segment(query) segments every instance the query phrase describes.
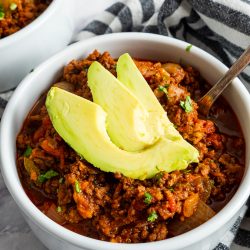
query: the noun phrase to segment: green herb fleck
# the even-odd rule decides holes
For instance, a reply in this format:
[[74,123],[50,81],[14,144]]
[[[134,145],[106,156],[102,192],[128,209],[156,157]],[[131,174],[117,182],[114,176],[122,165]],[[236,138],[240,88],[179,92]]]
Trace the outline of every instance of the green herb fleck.
[[160,86],[158,87],[159,91],[164,92],[167,96],[168,94],[168,92],[166,87],[164,86]]
[[186,50],[185,48],[186,52],[190,52],[191,49],[193,45],[189,44],[186,48]]
[[174,188],[172,187],[168,187],[168,189],[172,192],[174,192]]
[[145,197],[144,201],[146,204],[150,204],[152,199],[152,195],[150,193],[146,192],[144,195]]
[[63,184],[64,179],[62,176],[59,180],[60,185],[62,182]]
[[17,8],[17,4],[13,2],[13,3],[10,4],[10,10],[13,11]]
[[62,209],[59,205],[57,208],[57,212],[59,213],[62,212]]
[[151,213],[150,214],[147,219],[148,222],[154,222],[158,217],[157,213],[154,211]]
[[30,156],[32,152],[32,148],[28,145],[23,155],[23,156],[28,157]]
[[47,180],[48,180],[56,176],[58,176],[58,173],[56,171],[52,170],[48,170],[47,172],[38,176],[38,181],[42,183]]
[[5,13],[4,12],[0,10],[0,20],[3,20],[4,19]]
[[192,106],[192,102],[190,96],[187,96],[185,101],[180,101],[180,105],[185,111],[187,113],[191,112],[193,110]]
[[78,181],[76,179],[75,184],[75,189],[77,193],[80,193],[81,191],[80,186]]

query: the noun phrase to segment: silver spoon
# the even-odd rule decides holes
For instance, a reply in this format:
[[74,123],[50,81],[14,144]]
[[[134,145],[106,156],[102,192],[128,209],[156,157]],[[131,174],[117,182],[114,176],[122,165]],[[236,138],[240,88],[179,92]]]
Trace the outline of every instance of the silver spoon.
[[234,78],[240,74],[243,70],[250,62],[250,45],[244,52],[235,62],[230,68],[224,76],[214,85],[213,86],[199,101],[198,99],[199,112],[205,116],[208,116],[210,108],[218,97],[231,82]]

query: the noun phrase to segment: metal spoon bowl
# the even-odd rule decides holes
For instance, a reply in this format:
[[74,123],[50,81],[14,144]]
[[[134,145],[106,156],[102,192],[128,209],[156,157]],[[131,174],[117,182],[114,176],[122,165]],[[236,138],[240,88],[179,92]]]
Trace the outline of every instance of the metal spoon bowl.
[[244,52],[235,62],[230,68],[224,76],[198,101],[199,111],[202,115],[207,116],[208,116],[210,108],[218,97],[225,89],[231,82],[234,78],[238,76],[250,62],[250,45]]

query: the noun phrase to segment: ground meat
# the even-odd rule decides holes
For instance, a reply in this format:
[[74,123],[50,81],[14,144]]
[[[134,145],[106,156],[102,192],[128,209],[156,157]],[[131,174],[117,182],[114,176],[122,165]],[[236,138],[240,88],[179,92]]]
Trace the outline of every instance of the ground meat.
[[[205,87],[205,82],[198,73],[191,67],[183,67],[177,64],[135,60],[137,66],[167,113],[169,118],[181,134],[187,140],[199,150],[200,155],[198,164],[190,164],[186,170],[169,172],[160,172],[154,178],[142,181],[125,177],[119,173],[106,173],[94,167],[76,154],[61,138],[56,132],[49,119],[44,103],[44,96],[37,104],[27,118],[22,129],[17,138],[17,162],[19,174],[26,191],[30,198],[44,213],[57,222],[74,231],[90,237],[113,242],[123,242],[127,243],[157,241],[168,237],[168,223],[176,219],[184,221],[194,214],[200,201],[205,202],[217,211],[221,209],[238,186],[242,176],[244,168],[245,143],[238,126],[239,136],[221,133],[214,120],[201,118],[198,112],[198,107],[195,101],[201,94]],[[87,85],[87,71],[92,62],[97,60],[115,76],[116,61],[106,52],[102,54],[96,50],[85,59],[71,61],[64,69],[63,75],[60,80],[66,82],[71,85],[71,91],[78,95],[92,100],[91,93]],[[226,102],[220,102],[212,108],[218,120],[218,112],[228,110],[230,121],[237,120]],[[190,95],[192,110],[187,113],[180,104]],[[29,162],[33,168],[28,171],[25,162]]]
[[3,13],[1,18],[0,19],[0,38],[3,38],[12,34],[16,32],[24,27],[30,23],[40,15],[48,6],[51,2],[53,0],[16,0],[8,1],[10,0],[5,0],[2,5],[1,3],[0,6],[0,13]]

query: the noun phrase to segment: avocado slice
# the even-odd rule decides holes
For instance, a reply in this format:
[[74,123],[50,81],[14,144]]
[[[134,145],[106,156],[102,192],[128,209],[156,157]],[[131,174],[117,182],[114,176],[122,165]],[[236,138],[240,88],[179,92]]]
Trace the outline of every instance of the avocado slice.
[[166,130],[165,135],[168,139],[175,140],[182,139],[182,137],[169,120],[167,116],[166,112],[161,105],[148,84],[141,73],[128,53],[121,55],[118,60],[116,69],[117,73],[117,79],[127,87],[141,102],[144,107],[149,111],[151,115],[151,119],[155,120],[156,119],[160,119],[164,124]]
[[164,135],[164,130],[160,119],[156,119],[152,120],[150,115],[140,102],[138,98],[131,92],[112,74],[102,66],[99,62],[95,61],[91,65],[88,70],[88,85],[91,90],[94,102],[102,107],[107,114],[107,131],[112,141],[119,147],[127,151],[139,151],[155,143],[160,137]]
[[164,171],[169,172],[186,168],[188,164],[197,160],[197,152],[164,137],[160,138],[155,144],[139,152],[129,152],[121,149],[114,144],[110,139],[106,129],[106,122],[107,114],[99,105],[66,91],[56,87],[52,87],[48,93],[46,100],[46,105],[50,118],[55,129],[64,140],[81,156],[96,167],[107,172],[119,172],[128,177],[139,179],[144,179],[153,177],[157,172]]
[[167,116],[166,112],[161,105],[148,84],[141,73],[128,53],[121,55],[118,60],[116,69],[117,73],[117,79],[125,85],[141,102],[144,107],[150,112],[151,116],[150,120],[155,120],[160,119],[165,129],[165,137],[171,140],[173,140],[177,143],[187,147],[190,151],[194,151],[197,156],[196,162],[198,162],[198,158],[199,154],[196,148],[187,142],[174,127],[174,126],[170,121]]

